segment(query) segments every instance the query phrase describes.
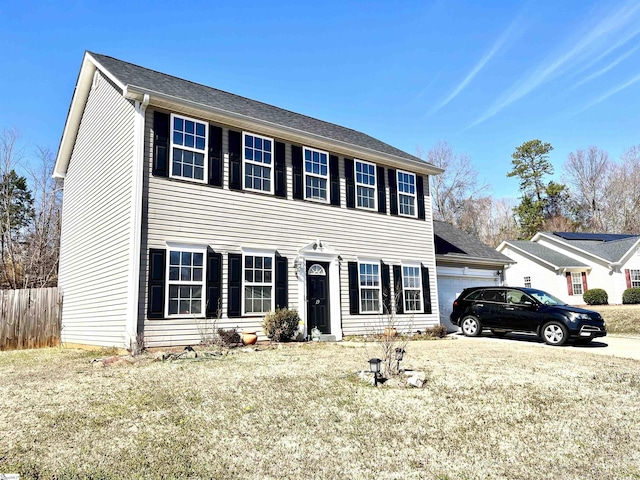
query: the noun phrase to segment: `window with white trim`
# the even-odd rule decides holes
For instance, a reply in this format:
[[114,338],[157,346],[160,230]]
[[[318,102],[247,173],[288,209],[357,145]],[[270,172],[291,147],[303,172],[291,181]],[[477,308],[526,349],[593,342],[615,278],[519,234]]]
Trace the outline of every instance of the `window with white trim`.
[[409,313],[422,312],[422,304],[421,300],[422,296],[422,291],[421,272],[419,266],[403,265],[402,268],[403,292],[404,300],[404,312]]
[[206,253],[206,248],[168,248],[169,261],[167,263],[167,285],[168,299],[167,304],[167,316],[199,316],[203,314],[203,293],[205,289],[205,270],[204,261]]
[[414,217],[417,217],[416,206],[416,178],[415,174],[399,170],[397,172],[397,184],[398,206],[398,211],[399,215]]
[[175,114],[171,114],[171,143],[170,147],[171,155],[171,177],[183,178],[200,182],[205,182],[207,177],[207,165],[206,156],[208,145],[208,123]]
[[381,287],[380,262],[359,262],[358,266],[359,272],[359,281],[360,313],[381,313],[382,304],[381,303]]
[[527,288],[531,288],[531,277],[529,276],[525,276],[524,279],[524,287]]
[[633,288],[639,288],[640,286],[640,270],[629,270],[631,286]]
[[329,180],[328,163],[328,153],[323,151],[318,150],[307,147],[303,147],[305,187],[305,199],[325,202],[329,201],[327,185]]
[[580,272],[571,272],[571,279],[573,295],[583,295],[582,273]]
[[357,207],[367,209],[376,210],[376,166],[371,163],[359,160],[355,160],[355,170],[356,202]]
[[274,139],[250,133],[243,132],[243,160],[244,182],[244,189],[269,193],[273,193],[273,155]]
[[243,303],[243,314],[264,314],[274,309],[274,255],[264,255],[244,254],[243,263],[244,276]]

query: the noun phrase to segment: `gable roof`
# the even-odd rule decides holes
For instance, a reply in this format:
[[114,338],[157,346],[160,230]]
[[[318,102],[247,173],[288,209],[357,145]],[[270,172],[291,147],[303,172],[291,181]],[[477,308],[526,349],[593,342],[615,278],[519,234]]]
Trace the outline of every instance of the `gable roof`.
[[571,235],[572,232],[541,232],[536,236],[543,235],[551,238],[554,240],[576,248],[607,261],[615,263],[620,261],[634,245],[640,241],[640,235],[591,234],[575,234]]
[[481,262],[501,265],[515,263],[511,259],[480,241],[478,238],[465,232],[450,224],[442,221],[434,220],[433,222],[436,256],[442,259],[447,258],[453,258],[464,259],[468,262],[472,260],[478,260]]
[[589,267],[588,265],[552,249],[533,241],[521,240],[510,240],[502,243],[498,248],[500,248],[504,245],[510,246],[517,250],[528,254],[550,265],[556,269],[582,267]]
[[[401,161],[428,174],[442,173],[441,169],[417,157],[361,132],[227,92],[159,72],[107,56],[86,51],[81,71],[69,114],[72,117],[76,95],[88,96],[86,85],[80,88],[80,82],[86,82],[96,68],[102,71],[123,90],[126,98],[142,100],[143,95],[149,95],[152,105],[154,100],[186,104],[193,108],[205,110],[214,110],[217,114],[231,116],[249,121],[261,122],[274,128],[318,138],[346,147],[355,147],[358,151],[369,152]],[[78,118],[70,123],[68,117],[56,165],[56,174],[64,176],[72,148],[64,144],[77,134]],[[82,72],[85,68],[91,70],[89,75]],[[67,132],[69,126],[71,131]]]

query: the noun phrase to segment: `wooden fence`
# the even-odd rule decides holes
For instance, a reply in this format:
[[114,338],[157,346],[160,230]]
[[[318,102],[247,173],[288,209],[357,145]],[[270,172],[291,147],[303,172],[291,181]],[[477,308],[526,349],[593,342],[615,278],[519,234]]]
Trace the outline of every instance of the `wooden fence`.
[[0,290],[0,350],[8,350],[38,348],[56,346],[60,344],[61,316],[62,299],[57,287],[49,288],[10,290]]

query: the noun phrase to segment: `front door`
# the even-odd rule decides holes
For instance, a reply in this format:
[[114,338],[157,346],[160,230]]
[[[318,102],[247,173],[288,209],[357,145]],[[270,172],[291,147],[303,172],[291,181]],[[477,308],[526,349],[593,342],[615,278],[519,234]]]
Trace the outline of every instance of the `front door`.
[[328,277],[329,263],[308,261],[306,264],[307,273],[306,277],[307,283],[307,334],[311,335],[311,331],[315,326],[324,334],[330,334],[329,307]]

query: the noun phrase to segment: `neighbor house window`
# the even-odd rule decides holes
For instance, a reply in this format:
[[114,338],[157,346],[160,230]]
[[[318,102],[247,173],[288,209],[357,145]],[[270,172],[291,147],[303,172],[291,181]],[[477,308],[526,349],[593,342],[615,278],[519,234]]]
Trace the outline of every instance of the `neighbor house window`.
[[360,302],[360,313],[381,313],[381,288],[380,265],[378,262],[374,263],[367,263],[363,262],[359,264],[359,280]]
[[328,192],[327,188],[328,180],[328,153],[323,151],[312,149],[304,146],[304,159],[305,195],[305,199],[328,202]]
[[582,295],[583,293],[582,275],[581,272],[572,272],[571,274],[571,278],[573,294],[576,295]]
[[243,299],[244,310],[243,314],[263,314],[273,310],[273,289],[274,277],[273,273],[274,255],[256,255],[244,254],[244,301]]
[[531,277],[529,276],[525,276],[524,279],[524,287],[527,288],[531,288]]
[[355,160],[356,186],[357,207],[376,210],[376,168],[374,164],[358,160]]
[[629,270],[630,276],[631,286],[632,288],[636,288],[640,287],[640,270]]
[[273,149],[274,141],[270,138],[243,132],[243,153],[244,185],[244,189],[270,193],[273,193]]
[[205,249],[169,249],[168,273],[167,278],[168,290],[167,315],[200,316],[203,312],[203,297],[205,273],[204,266]]
[[171,116],[171,176],[181,178],[204,182],[206,178],[206,154],[208,146],[207,131],[207,123],[173,114]]
[[402,269],[403,293],[404,297],[404,311],[407,313],[422,312],[421,300],[422,292],[420,266],[403,266]]
[[398,170],[397,173],[397,189],[399,214],[405,216],[416,217],[416,179],[414,174]]

